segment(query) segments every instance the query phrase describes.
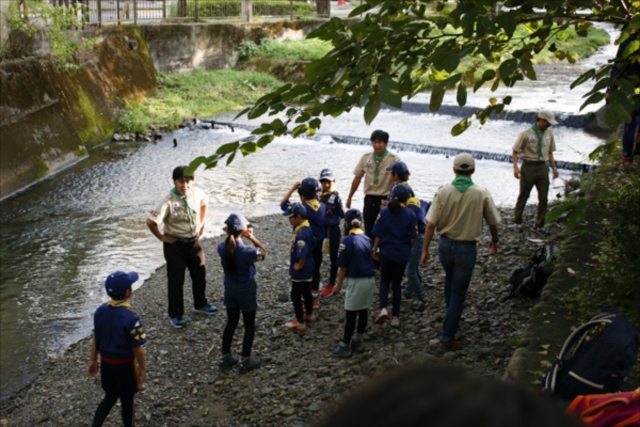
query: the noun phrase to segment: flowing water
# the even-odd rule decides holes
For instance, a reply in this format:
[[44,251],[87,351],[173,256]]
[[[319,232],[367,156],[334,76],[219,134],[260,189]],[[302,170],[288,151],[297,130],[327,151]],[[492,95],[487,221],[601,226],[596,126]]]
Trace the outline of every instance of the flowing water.
[[[161,246],[144,225],[147,214],[172,187],[171,172],[176,165],[189,163],[196,156],[213,153],[219,145],[248,135],[248,130],[237,127],[234,133],[229,130],[180,130],[167,135],[157,145],[113,143],[92,150],[87,159],[1,202],[0,219],[0,397],[6,398],[30,381],[48,358],[57,356],[70,344],[90,334],[92,314],[98,305],[107,299],[102,286],[106,276],[116,270],[136,270],[144,280],[164,263]],[[205,230],[208,237],[219,233],[223,221],[230,212],[241,212],[250,217],[277,213],[279,201],[294,181],[309,176],[317,177],[323,167],[332,167],[336,173],[337,187],[343,194],[348,192],[356,163],[362,154],[369,151],[368,138],[374,128],[386,129],[391,135],[390,149],[397,152],[411,170],[411,185],[421,198],[431,200],[436,188],[452,180],[452,156],[459,150],[473,150],[489,154],[478,161],[474,181],[488,188],[499,206],[513,206],[519,186],[512,176],[512,166],[503,160],[510,156],[511,146],[517,135],[528,124],[501,120],[491,121],[481,129],[474,126],[461,137],[450,137],[450,128],[460,119],[454,116],[383,110],[371,127],[364,124],[360,109],[337,118],[325,120],[316,140],[279,138],[265,149],[248,157],[236,159],[230,166],[197,172],[195,184],[210,196],[210,207]],[[545,108],[576,115],[581,93],[562,94],[569,76],[555,90],[553,106],[548,103],[549,84],[509,90],[515,99],[526,96],[526,110]],[[580,129],[557,125],[554,129],[558,146],[556,159],[568,163],[585,163],[587,154],[602,140]],[[582,63],[582,68],[601,62],[615,53],[614,46]],[[562,170],[550,193],[551,198],[563,191],[563,179],[570,178],[571,170]],[[362,207],[363,194],[360,188],[354,199],[354,207]],[[178,139],[178,147],[173,147],[172,138]],[[530,200],[536,201],[535,189]],[[576,69],[572,78],[582,73]]]

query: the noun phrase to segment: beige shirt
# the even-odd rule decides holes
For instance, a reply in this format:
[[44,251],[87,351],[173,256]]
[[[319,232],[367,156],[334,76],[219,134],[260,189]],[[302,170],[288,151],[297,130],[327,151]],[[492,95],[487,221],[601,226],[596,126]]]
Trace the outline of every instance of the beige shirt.
[[203,191],[198,188],[193,187],[186,195],[192,210],[190,215],[185,201],[171,191],[154,210],[150,212],[149,218],[159,226],[164,223],[164,233],[177,238],[189,239],[197,236],[202,225],[200,222],[200,215],[201,207],[207,205],[208,201],[208,197]]
[[431,206],[427,214],[427,221],[436,225],[436,229],[440,235],[444,235],[450,239],[457,241],[479,241],[482,236],[482,223],[483,217],[489,225],[496,225],[502,220],[488,190],[480,186],[474,184],[463,193],[450,184],[440,188],[435,195]]
[[378,166],[379,170],[378,179],[378,184],[374,184],[374,175],[376,164],[373,158],[373,151],[362,156],[354,171],[354,175],[360,177],[364,177],[364,191],[365,195],[388,196],[391,186],[391,177],[390,173],[385,169],[400,160],[398,156],[389,152],[387,154],[380,162]]
[[555,152],[556,149],[554,137],[552,132],[549,128],[543,133],[542,158],[538,157],[538,137],[532,128],[529,128],[520,133],[513,147],[513,151],[517,152],[520,158],[527,161],[548,161],[550,152]]

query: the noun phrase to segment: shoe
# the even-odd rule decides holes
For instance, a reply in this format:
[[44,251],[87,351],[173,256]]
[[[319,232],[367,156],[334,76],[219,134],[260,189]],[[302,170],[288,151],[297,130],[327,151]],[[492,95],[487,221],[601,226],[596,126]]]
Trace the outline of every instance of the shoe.
[[621,165],[627,166],[631,166],[633,163],[633,157],[628,157],[622,156],[621,159]]
[[316,323],[317,321],[317,316],[314,314],[310,314],[312,315],[305,315],[304,317],[304,321],[308,323]]
[[202,307],[196,309],[196,311],[207,315],[215,313],[217,311],[217,307],[212,305],[206,305]]
[[218,367],[220,371],[226,371],[230,370],[233,366],[237,365],[239,361],[237,357],[235,357],[230,353],[221,357],[219,363],[218,362]]
[[332,295],[333,293],[334,284],[327,284],[324,289],[321,293],[320,296],[323,297],[328,297]]
[[364,351],[364,346],[363,341],[359,341],[353,340],[351,342],[351,348],[352,352],[359,353],[365,352]]
[[352,353],[352,351],[350,347],[346,344],[344,342],[340,342],[339,346],[332,351],[332,355],[336,357],[342,358],[346,358],[351,357]]
[[261,365],[261,359],[259,358],[253,358],[249,357],[239,363],[238,369],[238,373],[242,375],[247,373],[253,370],[258,369]]
[[313,302],[313,307],[314,309],[318,309],[320,308],[320,304],[318,300],[316,299],[314,299]]
[[460,350],[462,346],[460,342],[458,341],[449,341],[445,342],[441,342],[441,343],[440,347],[442,351],[447,352]]
[[171,318],[171,320],[172,326],[179,329],[184,327],[186,323],[186,322],[184,319],[180,318]]
[[374,322],[374,323],[379,324],[381,324],[385,322],[389,316],[386,308],[381,308],[376,312],[376,316]]
[[400,326],[400,322],[398,316],[392,316],[390,319],[390,325],[393,327],[398,327]]
[[312,297],[315,301],[317,299],[319,295],[318,291],[311,291]]
[[306,332],[306,325],[304,322],[300,323],[296,319],[291,322],[285,324],[285,328],[291,331],[302,333]]

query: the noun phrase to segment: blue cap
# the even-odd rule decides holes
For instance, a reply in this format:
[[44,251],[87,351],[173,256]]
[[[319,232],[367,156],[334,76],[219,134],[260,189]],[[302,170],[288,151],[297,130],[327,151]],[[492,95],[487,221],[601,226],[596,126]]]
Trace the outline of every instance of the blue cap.
[[224,222],[227,226],[229,231],[237,230],[235,231],[243,230],[247,228],[248,222],[242,214],[231,214]]
[[405,184],[397,184],[392,188],[391,197],[392,200],[397,200],[402,203],[406,202],[412,196],[413,192],[410,186]]
[[307,212],[306,208],[303,203],[297,202],[293,202],[295,203],[290,204],[287,208],[283,213],[283,215],[288,217],[297,216],[301,216],[301,217],[306,219],[307,217]]
[[386,170],[394,173],[397,175],[401,175],[409,171],[408,167],[407,167],[406,163],[405,163],[401,161],[397,161],[392,165],[386,168]]
[[140,276],[135,272],[131,272],[127,273],[120,271],[118,271],[108,276],[105,285],[106,290],[109,296],[110,296],[114,299],[120,299],[124,298],[126,291],[131,288],[132,284],[136,282]]
[[349,209],[345,214],[344,221],[350,224],[352,220],[357,219],[362,220],[362,213],[357,209]]
[[309,192],[314,191],[318,192],[321,188],[318,182],[315,178],[310,177],[303,179],[300,184],[299,187],[302,191]]
[[319,180],[321,181],[324,180],[328,180],[333,181],[335,178],[333,171],[329,168],[326,168],[321,171]]

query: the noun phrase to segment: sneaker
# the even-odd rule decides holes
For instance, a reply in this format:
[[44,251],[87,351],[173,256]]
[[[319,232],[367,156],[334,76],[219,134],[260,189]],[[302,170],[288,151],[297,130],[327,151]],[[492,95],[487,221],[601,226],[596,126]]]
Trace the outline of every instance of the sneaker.
[[381,308],[376,312],[376,316],[374,322],[374,323],[379,324],[381,324],[385,322],[389,316],[386,308]]
[[317,316],[314,314],[310,314],[312,315],[305,315],[304,317],[304,321],[308,323],[316,323],[317,321]]
[[621,165],[627,166],[631,166],[633,163],[633,157],[628,157],[622,156],[621,159]]
[[172,326],[179,329],[184,327],[186,323],[186,322],[184,319],[180,318],[171,318],[171,320]]
[[359,353],[365,352],[364,351],[364,346],[363,341],[359,341],[353,340],[351,342],[351,348],[352,352]]
[[441,342],[441,343],[440,347],[442,351],[447,352],[460,350],[462,346],[460,342],[461,341],[449,341],[445,342]]
[[209,315],[214,313],[217,311],[217,307],[213,305],[206,305],[196,309],[197,312]]
[[247,373],[253,370],[258,369],[261,365],[261,359],[259,358],[253,358],[249,357],[239,363],[238,369],[238,373],[242,375]]
[[295,318],[293,321],[285,324],[286,329],[290,330],[295,332],[302,333],[306,332],[306,325],[304,322],[300,323]]
[[327,284],[324,289],[321,293],[320,296],[323,297],[328,297],[332,295],[333,293],[334,284]]
[[392,327],[396,327],[396,328],[400,326],[400,322],[398,316],[392,316],[390,319],[390,324]]
[[320,308],[320,304],[318,300],[316,299],[314,299],[313,302],[313,309],[318,309]]
[[319,295],[318,291],[311,291],[312,297],[315,301],[317,299]]
[[332,355],[336,357],[342,358],[346,358],[351,357],[352,353],[352,351],[350,347],[346,344],[344,342],[340,342],[339,346],[332,351]]
[[237,357],[235,357],[230,353],[221,357],[219,363],[218,362],[218,367],[220,371],[226,371],[230,370],[233,366],[237,365],[239,361]]

